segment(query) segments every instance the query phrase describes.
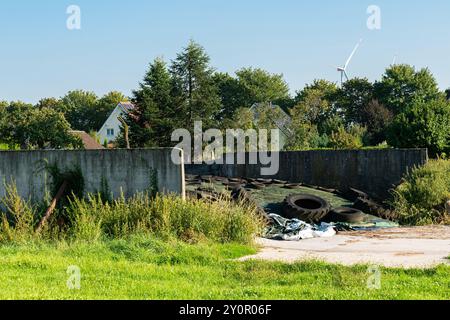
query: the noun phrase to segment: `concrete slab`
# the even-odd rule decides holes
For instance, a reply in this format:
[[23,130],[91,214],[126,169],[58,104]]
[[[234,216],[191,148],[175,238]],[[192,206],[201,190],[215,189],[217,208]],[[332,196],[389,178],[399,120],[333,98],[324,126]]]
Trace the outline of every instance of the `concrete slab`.
[[441,264],[450,264],[449,255],[450,257],[450,227],[401,228],[371,232],[343,233],[331,238],[316,238],[297,242],[277,241],[265,239],[256,240],[261,247],[260,252],[255,255],[245,257],[239,260],[254,259],[292,263],[298,261],[315,259],[327,262],[346,265],[365,264],[373,264],[388,267],[419,268],[429,268]]

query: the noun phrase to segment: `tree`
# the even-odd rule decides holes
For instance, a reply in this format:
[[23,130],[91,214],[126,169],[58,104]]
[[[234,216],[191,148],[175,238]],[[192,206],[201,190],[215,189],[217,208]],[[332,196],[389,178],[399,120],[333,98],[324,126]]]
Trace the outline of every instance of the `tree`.
[[414,67],[407,65],[397,65],[389,67],[383,76],[381,81],[375,83],[374,88],[376,99],[396,115],[400,113],[417,99],[419,99],[425,102],[431,101],[442,97],[436,81],[434,77],[428,69],[423,69],[416,71]]
[[307,120],[311,123],[316,125],[320,134],[327,133],[326,127],[327,120],[335,116],[337,113],[335,106],[336,95],[338,91],[337,86],[333,83],[323,80],[315,80],[312,85],[307,85],[303,90],[298,92],[295,98],[296,104],[294,113],[304,112]]
[[171,131],[174,127],[173,118],[176,116],[175,111],[172,107],[172,98],[171,96],[172,82],[171,76],[167,68],[166,63],[160,58],[156,58],[150,66],[143,80],[140,84],[138,90],[134,91],[132,100],[135,105],[135,109],[131,111],[125,120],[129,126],[130,130],[129,134],[131,145],[135,147],[164,146],[170,146]]
[[447,100],[450,100],[450,88],[445,91],[445,92]]
[[252,106],[245,101],[245,89],[240,84],[238,80],[227,73],[214,73],[213,78],[214,82],[218,89],[218,91],[221,101],[221,107],[219,112],[217,115],[217,120],[221,122],[226,120],[233,119],[235,114],[238,110],[243,107],[248,107]]
[[342,87],[338,89],[337,96],[337,107],[345,119],[345,123],[348,125],[355,124],[360,124],[364,122],[363,115],[363,111],[366,106],[373,98],[373,84],[366,78],[354,78],[345,82]]
[[70,133],[70,125],[65,118],[63,114],[55,110],[48,108],[43,108],[39,110],[35,108],[31,110],[30,121],[23,129],[27,136],[28,143],[31,148],[46,149],[44,148],[55,149],[79,149],[83,148],[81,140]]
[[82,148],[81,140],[69,133],[70,125],[65,119],[63,114],[51,108],[36,108],[29,104],[18,102],[11,102],[8,106],[4,107],[0,111],[9,121],[0,121],[0,135],[5,143],[12,145],[19,145],[21,149],[41,149],[48,148],[52,149],[75,148]]
[[437,99],[430,101],[426,101],[417,99],[403,110],[404,111],[395,117],[388,133],[388,143],[394,147],[401,148],[428,148],[431,154],[435,155],[441,152],[448,151],[450,140],[450,103],[444,99]]
[[99,129],[98,124],[98,120],[95,116],[98,97],[92,92],[88,92],[81,90],[74,91],[71,91],[62,98],[62,103],[58,111],[62,112],[69,123],[74,130],[80,130],[88,132]]
[[61,108],[62,106],[62,101],[58,99],[54,98],[43,98],[34,106],[39,109],[48,108],[57,110]]
[[242,96],[240,97],[241,101],[240,102],[241,106],[245,106],[249,107],[256,103],[267,103],[272,102],[276,103],[278,101],[283,100],[289,97],[289,86],[283,78],[283,74],[272,74],[260,68],[243,68],[236,72],[237,79]]
[[177,55],[171,66],[171,72],[173,83],[173,93],[175,108],[175,113],[180,126],[187,129],[192,128],[195,120],[202,120],[205,128],[214,126],[217,114],[219,113],[221,104],[219,94],[213,78],[213,69],[209,66],[210,59],[203,48],[192,40],[185,49]]
[[291,122],[289,127],[291,135],[286,144],[284,149],[291,151],[306,150],[318,147],[319,135],[316,125],[311,122],[311,118],[308,114],[308,110],[306,110],[306,104],[299,104],[290,110]]
[[361,114],[361,123],[367,127],[367,131],[366,138],[367,144],[372,145],[377,145],[387,140],[387,131],[392,122],[394,116],[392,112],[383,105],[376,100],[372,100],[366,105],[364,107]]

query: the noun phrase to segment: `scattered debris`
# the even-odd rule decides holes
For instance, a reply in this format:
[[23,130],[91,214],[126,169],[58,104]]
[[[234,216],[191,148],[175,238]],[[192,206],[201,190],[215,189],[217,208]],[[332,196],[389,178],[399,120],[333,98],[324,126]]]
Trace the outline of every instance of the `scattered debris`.
[[276,240],[293,241],[297,241],[305,239],[329,237],[336,235],[336,231],[332,225],[326,223],[322,223],[319,225],[315,225],[309,224],[297,219],[287,219],[275,214],[270,214],[269,216],[272,220],[272,224],[267,228],[265,234],[265,238]]

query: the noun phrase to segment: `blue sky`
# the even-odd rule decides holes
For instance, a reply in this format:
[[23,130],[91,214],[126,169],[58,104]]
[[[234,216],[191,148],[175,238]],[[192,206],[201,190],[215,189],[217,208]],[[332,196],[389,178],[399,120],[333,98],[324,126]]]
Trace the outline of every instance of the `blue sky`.
[[[450,86],[450,2],[446,0],[423,1],[391,0],[317,0],[313,1],[287,0],[272,1],[256,0],[229,0],[225,1],[205,0],[167,0],[163,1],[135,0],[122,1],[116,0],[1,0],[0,5],[0,35],[1,39],[0,62],[0,100],[21,100],[34,103],[43,97],[60,96],[73,89],[91,90],[100,95],[112,90],[119,90],[129,95],[142,78],[149,62],[159,55],[170,61],[192,39],[203,45],[211,57],[211,63],[218,71],[231,72],[243,67],[260,67],[275,73],[283,73],[293,92],[316,78],[338,81],[339,75],[332,66],[343,64],[358,40],[363,37],[362,45],[348,69],[349,75],[378,79],[397,54],[397,63],[407,63],[420,67],[429,67],[436,77],[442,90]],[[66,8],[73,3],[81,8],[81,30],[69,31],[66,27]],[[382,21],[381,30],[371,31],[366,26],[368,5],[380,6]]]

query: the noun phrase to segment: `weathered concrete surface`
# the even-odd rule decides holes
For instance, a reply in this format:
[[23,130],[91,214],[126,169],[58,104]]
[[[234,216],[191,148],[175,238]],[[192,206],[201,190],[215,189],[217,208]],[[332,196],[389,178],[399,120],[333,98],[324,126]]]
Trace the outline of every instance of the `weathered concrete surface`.
[[[292,152],[280,152],[280,168],[278,174],[264,178],[273,178],[344,190],[349,187],[360,189],[370,194],[376,198],[386,198],[389,194],[389,189],[398,184],[408,169],[425,164],[428,160],[427,149],[384,149],[380,150],[327,150]],[[256,178],[261,177],[261,165],[227,165],[205,165],[186,165],[186,174],[208,174],[232,177],[245,177]]]
[[81,169],[85,184],[85,192],[100,192],[102,178],[106,179],[109,188],[115,197],[119,196],[122,191],[127,198],[137,192],[145,190],[151,186],[150,179],[152,170],[156,170],[158,181],[158,189],[162,192],[184,194],[184,166],[174,164],[171,160],[172,147],[162,149],[107,150],[59,151],[8,151],[0,152],[0,198],[5,194],[4,182],[8,183],[15,181],[19,192],[23,197],[35,201],[40,201],[50,186],[51,178],[45,168],[46,164],[56,164],[61,171],[73,169],[77,166]]
[[255,259],[259,260],[280,261],[290,263],[307,260],[318,260],[345,265],[366,264],[373,264],[388,267],[419,268],[427,268],[442,264],[450,264],[450,260],[446,258],[450,256],[450,226],[435,226],[433,227],[409,228],[402,228],[369,232],[344,233],[330,238],[318,238],[296,242],[278,241],[263,239],[258,239],[258,243],[262,246],[261,251],[255,255],[242,258],[241,260]]

